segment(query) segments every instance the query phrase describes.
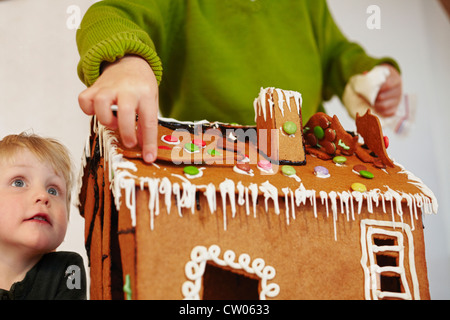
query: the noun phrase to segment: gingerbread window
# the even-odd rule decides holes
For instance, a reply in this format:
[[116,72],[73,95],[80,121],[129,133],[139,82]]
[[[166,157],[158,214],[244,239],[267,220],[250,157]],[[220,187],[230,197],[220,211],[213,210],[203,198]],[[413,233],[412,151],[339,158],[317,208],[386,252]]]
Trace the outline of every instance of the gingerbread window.
[[[236,282],[244,282],[248,289],[245,294],[247,299],[253,299],[258,298],[262,300],[275,297],[279,294],[280,289],[279,285],[273,282],[276,275],[276,270],[272,266],[266,265],[264,260],[260,258],[252,259],[248,254],[244,253],[237,257],[233,250],[226,250],[220,258],[221,250],[217,245],[212,245],[208,248],[201,246],[194,247],[191,253],[191,260],[186,263],[185,270],[187,281],[182,284],[182,293],[185,299],[189,299],[198,300],[202,298],[217,299],[224,299],[224,297],[218,297],[216,292],[208,290],[209,283],[216,281],[216,285],[220,278],[224,276]],[[226,298],[229,299],[237,299],[233,292],[233,286],[229,287],[227,283],[226,291],[231,292]],[[258,292],[255,292],[256,287]]]
[[415,272],[414,251],[414,247],[410,226],[400,222],[395,222],[371,220],[362,220],[361,225],[361,241],[362,253],[361,264],[363,268],[365,277],[365,293],[366,299],[380,300],[385,299],[419,299],[419,292],[417,276]]

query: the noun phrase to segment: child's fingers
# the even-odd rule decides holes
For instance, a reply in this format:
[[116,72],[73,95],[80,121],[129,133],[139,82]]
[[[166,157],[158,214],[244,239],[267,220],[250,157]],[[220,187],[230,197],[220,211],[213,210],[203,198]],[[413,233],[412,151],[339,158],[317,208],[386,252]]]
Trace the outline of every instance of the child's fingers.
[[79,105],[83,112],[88,115],[94,115],[95,113],[93,98],[94,95],[96,90],[91,87],[86,89],[79,94],[78,99]]
[[117,98],[118,112],[117,116],[118,118],[118,124],[120,135],[125,146],[130,148],[135,146],[137,144],[136,129],[136,111],[138,108],[138,100],[134,94],[123,93]]
[[145,162],[150,163],[156,160],[157,154],[158,123],[158,94],[152,98],[143,98],[140,103],[139,110],[139,120],[138,118],[139,126],[139,134],[142,146],[142,151],[143,157]]
[[115,104],[116,96],[113,91],[105,90],[99,90],[93,99],[95,114],[97,116],[97,120],[102,124],[112,129],[117,129],[117,119],[114,115],[111,109],[111,105]]
[[398,103],[397,99],[387,99],[376,103],[374,107],[375,111],[380,115],[384,117],[389,117],[394,115],[397,111],[398,107]]

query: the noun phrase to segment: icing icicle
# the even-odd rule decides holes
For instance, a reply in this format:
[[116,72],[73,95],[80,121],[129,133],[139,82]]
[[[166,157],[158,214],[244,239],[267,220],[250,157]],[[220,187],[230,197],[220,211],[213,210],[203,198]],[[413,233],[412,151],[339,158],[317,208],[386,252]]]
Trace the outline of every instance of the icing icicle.
[[[177,181],[166,177],[159,179],[147,177],[138,177],[136,166],[117,152],[117,139],[112,132],[100,125],[96,128],[98,134],[100,151],[109,167],[110,187],[117,210],[124,202],[131,215],[132,226],[136,226],[136,185],[150,192],[148,206],[150,217],[150,230],[155,229],[155,219],[159,214],[160,210],[159,206],[164,205],[169,215],[172,207],[172,196],[179,216],[182,217],[184,209],[190,210],[194,215],[196,204],[196,195],[204,196],[211,214],[217,212],[217,197],[221,196],[224,225],[224,230],[227,230],[227,207],[231,212],[231,219],[235,218],[238,206],[242,207],[248,217],[253,211],[253,217],[257,217],[257,207],[258,197],[263,197],[265,205],[264,209],[268,212],[268,202],[273,201],[273,212],[278,215],[282,212],[279,203],[280,199],[284,199],[285,203],[283,207],[286,224],[290,225],[295,216],[296,207],[310,205],[313,209],[314,215],[317,219],[317,203],[318,199],[325,208],[326,216],[333,220],[335,241],[337,239],[336,225],[339,213],[345,214],[347,221],[354,221],[356,214],[360,215],[365,204],[369,213],[374,213],[374,206],[382,208],[383,213],[390,214],[392,222],[397,218],[403,221],[403,204],[406,203],[412,223],[412,230],[415,230],[413,221],[418,219],[419,215],[418,209],[427,214],[436,213],[438,208],[436,197],[428,187],[419,179],[398,164],[401,169],[400,174],[407,174],[408,182],[416,186],[422,193],[410,194],[384,186],[386,190],[374,189],[365,192],[355,191],[328,192],[307,189],[300,181],[298,189],[293,190],[287,187],[279,190],[267,180],[261,184],[251,183],[245,185],[242,181],[235,184],[233,180],[226,179],[218,184],[218,190],[212,182],[207,185],[196,185],[194,180],[190,180],[181,175],[171,174],[172,177],[181,180]],[[160,195],[162,200],[163,204],[158,203]],[[91,153],[86,149],[85,154]]]

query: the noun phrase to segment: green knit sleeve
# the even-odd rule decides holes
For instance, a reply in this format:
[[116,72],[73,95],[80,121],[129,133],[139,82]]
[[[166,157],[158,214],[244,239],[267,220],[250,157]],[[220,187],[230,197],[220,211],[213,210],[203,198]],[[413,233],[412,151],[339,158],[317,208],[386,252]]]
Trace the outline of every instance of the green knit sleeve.
[[329,11],[326,1],[320,1],[314,0],[314,4],[310,4],[310,7],[316,30],[316,38],[322,61],[323,83],[323,88],[322,95],[324,100],[328,100],[334,95],[342,98],[345,87],[351,76],[362,73],[370,70],[377,65],[384,64],[384,63],[393,65],[400,72],[399,66],[395,60],[389,57],[376,58],[368,55],[365,51],[358,43],[349,41],[342,33],[334,21]]
[[[92,85],[100,75],[100,68],[103,61],[112,62],[128,54],[139,55],[147,61],[153,70],[159,85],[162,77],[162,64],[156,50],[151,36],[162,38],[159,34],[162,23],[161,16],[157,11],[156,5],[154,10],[147,10],[143,11],[141,7],[124,0],[118,1],[111,0],[98,2],[91,6],[84,16],[79,29],[77,32],[76,38],[80,59],[77,70],[79,78],[88,86]],[[153,17],[147,20],[153,22],[153,35],[138,24],[143,23],[143,14],[148,14],[153,12]]]

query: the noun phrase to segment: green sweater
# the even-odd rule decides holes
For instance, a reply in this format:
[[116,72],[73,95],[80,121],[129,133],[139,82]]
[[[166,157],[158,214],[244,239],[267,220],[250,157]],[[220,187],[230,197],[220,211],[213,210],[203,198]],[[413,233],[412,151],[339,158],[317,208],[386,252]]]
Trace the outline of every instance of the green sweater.
[[335,95],[342,96],[346,84],[351,76],[369,70],[377,64],[390,63],[398,69],[397,63],[390,58],[376,59],[368,56],[358,44],[348,41],[343,35],[331,17],[325,0],[120,0],[106,0],[94,4],[86,13],[77,34],[77,42],[81,59],[78,66],[79,77],[88,86],[92,85],[99,76],[101,63],[106,60],[110,62],[127,54],[137,54],[146,59],[154,71],[159,84],[160,108],[162,115],[180,120],[203,120],[254,124],[253,102],[262,87],[274,87],[301,92],[303,99],[302,115],[305,123],[316,112],[322,109],[322,103]]

